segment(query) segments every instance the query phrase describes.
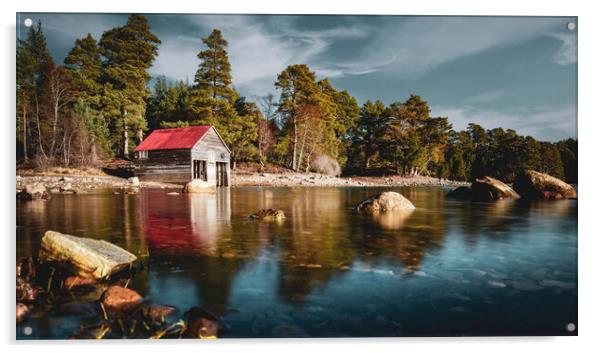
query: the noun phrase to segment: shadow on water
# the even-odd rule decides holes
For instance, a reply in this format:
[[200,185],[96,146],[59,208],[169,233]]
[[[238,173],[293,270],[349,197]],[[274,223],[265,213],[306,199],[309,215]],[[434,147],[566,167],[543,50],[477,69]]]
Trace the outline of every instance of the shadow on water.
[[[150,254],[148,268],[133,279],[131,286],[153,301],[174,306],[182,313],[192,306],[203,306],[225,322],[227,337],[314,336],[343,336],[565,334],[564,324],[576,321],[576,242],[577,206],[575,200],[540,203],[503,202],[489,203],[471,203],[446,199],[442,188],[396,188],[417,206],[415,211],[377,216],[361,215],[354,211],[353,206],[385,188],[280,188],[248,187],[221,190],[215,195],[168,195],[165,190],[142,190],[138,195],[58,195],[49,201],[17,203],[17,255],[22,256],[36,254],[44,231],[48,229],[110,241],[136,254]],[[65,330],[53,328],[38,332],[39,337],[66,338],[77,319],[58,311],[36,318],[38,327],[50,327],[57,322],[70,321]],[[282,223],[260,222],[249,219],[249,215],[264,207],[282,209],[288,218]],[[546,310],[552,304],[556,311]]]

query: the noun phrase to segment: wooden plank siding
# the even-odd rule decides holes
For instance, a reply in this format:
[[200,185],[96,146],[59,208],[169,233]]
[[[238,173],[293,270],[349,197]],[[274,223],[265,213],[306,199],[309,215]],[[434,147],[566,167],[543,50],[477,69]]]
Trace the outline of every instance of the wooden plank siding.
[[138,159],[134,172],[142,181],[160,181],[176,183],[186,183],[192,179],[190,165],[190,150],[186,149],[180,149],[178,150],[152,150],[148,151],[148,158],[144,159]]
[[226,185],[230,186],[230,152],[214,128],[210,128],[191,149],[147,150],[148,157],[143,159],[138,158],[134,172],[142,181],[161,181],[175,183],[186,183],[193,179],[193,160],[205,161],[207,170],[207,181],[211,184],[217,184],[217,174],[216,162],[223,163],[223,167],[227,170]]
[[212,184],[215,184],[217,180],[216,175],[217,170],[216,166],[216,162],[226,163],[227,169],[227,185],[230,185],[230,152],[222,141],[214,128],[212,128],[203,136],[191,150],[190,163],[192,169],[192,160],[199,160],[207,162],[207,181]]

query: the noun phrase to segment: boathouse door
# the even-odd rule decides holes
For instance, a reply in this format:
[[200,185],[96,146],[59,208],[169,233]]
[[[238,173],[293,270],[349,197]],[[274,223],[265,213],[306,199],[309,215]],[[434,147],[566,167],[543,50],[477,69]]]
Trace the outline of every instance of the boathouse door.
[[216,184],[218,187],[221,186],[228,186],[228,176],[227,174],[228,172],[227,167],[228,169],[227,163],[223,162],[216,162]]
[[206,167],[206,161],[197,160],[193,160],[193,179],[201,179],[206,181],[207,180]]

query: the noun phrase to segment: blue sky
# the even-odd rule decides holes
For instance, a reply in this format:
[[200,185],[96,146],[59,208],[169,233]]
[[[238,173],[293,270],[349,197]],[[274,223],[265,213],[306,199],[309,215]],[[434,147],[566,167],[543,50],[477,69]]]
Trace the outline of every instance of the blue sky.
[[[198,62],[196,55],[202,48],[201,38],[207,36],[213,28],[220,28],[228,41],[234,84],[237,90],[250,98],[276,92],[274,86],[275,76],[289,64],[306,63],[322,78],[329,78],[337,89],[346,89],[362,103],[369,99],[380,99],[386,103],[405,100],[412,93],[420,95],[430,103],[433,116],[447,116],[456,129],[464,129],[470,121],[488,128],[500,127],[516,129],[519,133],[550,141],[577,136],[577,30],[567,30],[567,22],[578,22],[572,17],[495,17],[321,16],[175,15],[153,15],[148,16],[153,31],[161,40],[158,58],[150,71],[152,75],[164,75],[171,79],[193,80]],[[76,38],[83,37],[89,32],[98,40],[105,30],[125,23],[128,14],[20,14],[18,34],[23,35],[27,29],[22,25],[24,18],[41,19],[51,51],[57,62],[62,62]]]

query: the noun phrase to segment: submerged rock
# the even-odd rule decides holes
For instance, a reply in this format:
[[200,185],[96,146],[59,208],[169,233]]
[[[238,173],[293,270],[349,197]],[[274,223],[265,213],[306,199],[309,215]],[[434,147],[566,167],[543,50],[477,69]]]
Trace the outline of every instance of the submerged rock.
[[143,310],[144,310],[145,315],[155,320],[164,320],[164,318],[174,313],[176,308],[167,306],[155,304],[144,308]]
[[102,297],[102,302],[105,309],[109,311],[128,312],[133,310],[139,307],[142,303],[143,298],[140,294],[133,290],[123,287],[114,285],[108,288],[105,292]]
[[36,267],[34,262],[31,257],[25,257],[18,260],[16,266],[16,276],[29,279],[36,277]]
[[216,193],[216,186],[205,181],[198,179],[194,179],[186,184],[183,190],[184,193]]
[[138,258],[129,252],[115,245],[105,241],[88,238],[77,237],[52,231],[47,231],[42,239],[39,257],[42,261],[54,261],[67,264],[78,276],[86,278],[92,277],[98,279],[104,278],[112,274],[127,267]]
[[16,323],[18,324],[23,322],[29,313],[29,309],[25,304],[21,303],[17,303],[16,306]]
[[217,338],[219,329],[218,318],[211,313],[203,309],[197,307],[193,307],[185,314],[188,318],[187,323],[186,336],[192,338]]
[[415,206],[407,199],[402,195],[396,192],[383,192],[364,201],[357,205],[356,209],[359,211],[374,213],[394,211],[411,210],[415,209]]
[[518,199],[520,197],[511,187],[497,179],[487,176],[480,179],[476,179],[471,186],[471,199],[474,201],[494,201],[504,199]]
[[577,198],[577,193],[573,187],[559,179],[544,173],[542,173],[532,170],[526,170],[518,176],[514,183],[514,188],[523,198],[530,199],[545,199],[549,200]]
[[38,288],[34,286],[28,281],[22,278],[17,277],[16,282],[16,297],[17,301],[23,301],[28,302],[36,300],[40,292]]
[[76,276],[68,276],[64,281],[63,287],[68,290],[73,289],[84,287],[92,286],[98,283],[98,281],[94,278],[88,278]]
[[18,194],[21,199],[26,200],[38,200],[43,199],[47,200],[50,199],[50,194],[44,184],[40,183],[33,183],[25,185],[22,191]]
[[471,199],[472,193],[470,187],[464,186],[460,186],[449,192],[446,196],[450,198],[460,199],[463,200],[467,200]]
[[270,209],[263,209],[251,215],[250,218],[255,219],[266,221],[281,221],[285,219],[285,215],[283,211],[282,210]]

